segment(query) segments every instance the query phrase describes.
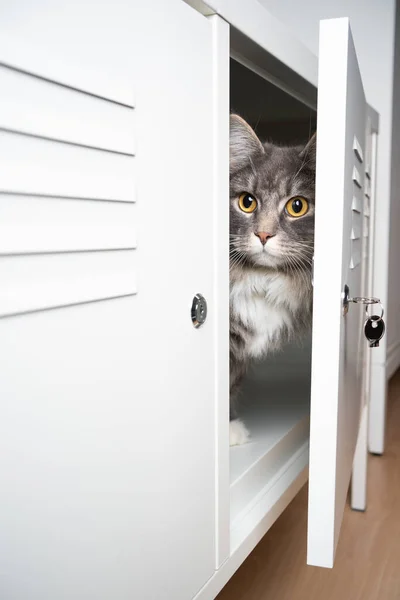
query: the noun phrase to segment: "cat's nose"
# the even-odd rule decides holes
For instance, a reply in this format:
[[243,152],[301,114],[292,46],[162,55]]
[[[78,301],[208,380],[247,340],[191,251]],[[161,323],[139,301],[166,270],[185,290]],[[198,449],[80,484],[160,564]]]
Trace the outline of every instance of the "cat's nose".
[[268,238],[273,237],[272,235],[266,232],[260,231],[262,232],[255,232],[255,235],[259,238],[262,245],[264,246],[266,243],[268,239]]

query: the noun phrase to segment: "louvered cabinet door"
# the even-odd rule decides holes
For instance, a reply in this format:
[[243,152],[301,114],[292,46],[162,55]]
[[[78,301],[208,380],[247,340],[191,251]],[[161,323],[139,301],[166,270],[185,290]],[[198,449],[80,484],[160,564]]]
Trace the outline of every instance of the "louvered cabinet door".
[[359,439],[356,464],[356,483],[353,487],[353,506],[365,509],[365,479],[367,414],[364,359],[366,342],[363,331],[365,308],[361,303],[344,304],[345,286],[349,288],[349,296],[353,298],[362,296],[368,292],[365,265],[368,249],[367,241],[364,237],[369,214],[371,163],[370,141],[366,135],[366,127],[368,111],[355,48],[348,18],[321,21],[320,30],[318,94],[315,245],[310,447],[309,501],[308,514],[308,564],[325,567],[333,567],[357,444]]
[[[190,599],[214,572],[215,553],[214,426],[214,369],[212,153],[212,35],[210,21],[180,1],[23,1],[0,1],[0,16],[0,591],[1,598],[24,600]],[[193,327],[190,311],[194,295],[201,292],[208,301],[208,320],[199,330]]]

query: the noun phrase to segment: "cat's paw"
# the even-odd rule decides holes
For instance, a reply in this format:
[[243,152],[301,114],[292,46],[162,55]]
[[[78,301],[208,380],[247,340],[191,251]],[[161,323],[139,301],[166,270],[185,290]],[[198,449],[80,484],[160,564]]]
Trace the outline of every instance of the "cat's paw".
[[229,436],[230,446],[240,445],[244,444],[248,442],[250,438],[249,432],[242,421],[238,419],[230,421],[230,425]]

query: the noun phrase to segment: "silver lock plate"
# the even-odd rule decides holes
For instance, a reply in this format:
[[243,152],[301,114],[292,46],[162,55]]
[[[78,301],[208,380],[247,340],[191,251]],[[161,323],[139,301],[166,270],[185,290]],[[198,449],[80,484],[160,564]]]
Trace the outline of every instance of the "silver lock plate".
[[[373,297],[350,297],[350,292],[349,288],[347,284],[345,284],[344,289],[342,293],[342,297],[343,315],[347,315],[349,308],[349,303],[362,304],[367,306],[374,304],[381,304],[380,299]],[[382,317],[383,315],[383,308],[382,310]]]
[[191,313],[192,322],[195,328],[200,327],[205,321],[207,317],[207,303],[204,297],[200,294],[196,294],[193,299]]
[[349,288],[347,284],[345,284],[344,289],[342,295],[343,311],[343,315],[346,315],[348,312],[350,299],[350,295]]

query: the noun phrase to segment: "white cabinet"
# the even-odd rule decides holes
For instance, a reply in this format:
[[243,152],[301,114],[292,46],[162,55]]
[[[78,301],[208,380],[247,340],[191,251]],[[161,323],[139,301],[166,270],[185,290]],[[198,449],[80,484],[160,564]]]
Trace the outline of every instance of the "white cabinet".
[[[317,59],[257,2],[185,2],[173,0],[68,3],[20,0],[4,10],[0,22],[0,154],[3,166],[0,176],[0,359],[0,413],[0,551],[4,557],[0,581],[4,599],[197,599],[213,598],[307,480],[310,444],[309,562],[332,567],[356,444],[359,438],[353,504],[364,504],[366,439],[368,382],[358,350],[363,347],[361,307],[353,304],[344,316],[341,295],[346,282],[353,297],[371,292],[366,283],[368,258],[362,232],[369,231],[365,186],[374,190],[374,168],[365,176],[369,146],[365,139],[368,114],[347,19],[322,24],[317,108]],[[277,130],[289,114],[296,113],[298,131],[308,131],[318,109],[317,196],[314,333],[300,352],[293,348],[259,368],[246,382],[247,414],[253,441],[246,446],[228,449],[229,399],[229,226],[228,217],[229,109],[241,107],[256,119],[256,98],[268,98],[269,125]],[[192,298],[200,292],[209,304],[206,322],[196,330],[191,321]]]
[[[2,89],[0,103],[1,138],[0,211],[1,232],[0,349],[0,423],[0,553],[2,557],[0,583],[1,599],[55,599],[192,598],[215,570],[214,319],[214,259],[212,205],[213,98],[212,93],[212,27],[208,20],[180,1],[171,2],[20,2],[2,7],[0,45]],[[189,316],[192,297],[200,291],[209,300],[208,326],[196,331]]]

